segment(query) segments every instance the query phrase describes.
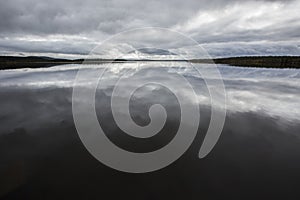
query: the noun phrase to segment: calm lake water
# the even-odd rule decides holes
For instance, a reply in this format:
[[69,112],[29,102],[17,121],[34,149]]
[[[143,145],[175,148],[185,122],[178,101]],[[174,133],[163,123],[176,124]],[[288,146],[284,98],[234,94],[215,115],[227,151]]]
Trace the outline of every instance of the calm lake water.
[[[224,127],[220,139],[209,155],[201,160],[197,156],[210,121],[210,96],[204,80],[196,69],[206,72],[211,71],[211,65],[198,64],[192,67],[184,63],[121,63],[104,65],[64,65],[41,69],[24,69],[0,71],[0,196],[4,199],[85,199],[94,198],[169,199],[221,199],[225,198],[238,199],[269,198],[300,199],[300,69],[277,69],[247,68],[218,65],[226,91],[226,103],[227,113]],[[148,109],[150,105],[158,103],[164,106],[168,115],[166,124],[155,137],[144,139],[130,137],[122,132],[115,123],[111,110],[110,102],[113,89],[120,77],[125,77],[121,87],[124,92],[117,97],[122,98],[126,91],[145,81],[152,82],[166,81],[170,84],[177,86],[178,90],[184,93],[188,103],[199,105],[201,118],[198,133],[192,145],[184,155],[169,166],[158,171],[144,174],[132,174],[120,172],[105,166],[89,154],[80,140],[73,121],[72,110],[72,88],[79,67],[88,74],[79,84],[84,89],[91,87],[91,78],[97,71],[106,69],[98,85],[95,97],[98,120],[111,141],[127,150],[137,152],[148,152],[161,148],[172,140],[178,128],[180,119],[180,110],[178,101],[169,89],[157,84],[150,84],[137,90],[133,95],[130,102],[130,112],[134,121],[141,126],[149,123]],[[191,84],[196,95],[196,99],[173,78],[172,74],[180,74]],[[204,77],[213,87],[218,88],[215,75],[209,73]],[[216,100],[216,108],[220,106]],[[171,76],[165,77],[165,72]]]

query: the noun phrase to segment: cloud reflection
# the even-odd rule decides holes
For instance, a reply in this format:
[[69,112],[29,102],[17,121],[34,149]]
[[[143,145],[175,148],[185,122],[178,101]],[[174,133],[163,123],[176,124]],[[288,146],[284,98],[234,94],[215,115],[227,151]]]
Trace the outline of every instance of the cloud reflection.
[[[148,108],[153,103],[165,104],[168,116],[167,123],[157,137],[144,141],[126,136],[114,123],[110,109],[110,98],[114,83],[122,73],[132,70],[132,76],[137,76],[132,82],[129,75],[124,89],[132,87],[138,81],[144,79],[156,80],[162,70],[167,70],[171,73],[181,73],[188,79],[198,95],[196,100],[190,98],[190,102],[199,104],[201,112],[200,128],[197,137],[189,150],[177,161],[170,166],[158,172],[136,176],[118,172],[106,167],[90,156],[80,142],[73,123],[71,104],[72,86],[78,67],[73,65],[42,69],[12,70],[0,72],[0,156],[1,160],[0,171],[3,175],[0,182],[1,196],[7,198],[19,197],[37,199],[44,194],[50,197],[63,196],[79,200],[82,196],[94,198],[106,197],[114,198],[123,197],[137,199],[132,194],[131,188],[136,188],[135,194],[140,198],[196,198],[207,197],[213,199],[228,197],[245,198],[244,194],[250,194],[246,198],[282,197],[286,198],[299,197],[299,191],[295,189],[299,186],[300,150],[300,139],[298,133],[300,129],[299,114],[299,70],[238,68],[220,65],[219,68],[223,76],[227,92],[228,104],[228,113],[221,137],[211,154],[207,158],[200,160],[197,155],[210,119],[209,96],[203,79],[195,74],[192,69],[179,64],[172,63],[173,67],[165,66],[152,67],[145,65],[139,68],[132,64],[112,65],[98,88],[96,96],[96,105],[99,121],[112,141],[125,149],[138,152],[145,152],[160,148],[171,140],[178,127],[179,114],[178,103],[170,91],[155,85],[148,86],[136,92],[130,103],[130,111],[134,122],[143,125],[149,123]],[[85,65],[86,70],[95,70],[96,66]],[[200,65],[196,67],[209,69],[209,65]],[[7,184],[10,180],[10,187],[1,187]],[[89,88],[89,84],[83,84],[82,87]],[[172,78],[167,79],[174,85]]]

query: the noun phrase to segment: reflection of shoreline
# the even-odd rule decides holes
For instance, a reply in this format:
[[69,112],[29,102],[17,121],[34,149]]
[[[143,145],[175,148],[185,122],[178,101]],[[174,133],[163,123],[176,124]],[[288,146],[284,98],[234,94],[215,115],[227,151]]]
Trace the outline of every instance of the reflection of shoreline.
[[77,59],[73,60],[65,59],[59,59],[47,57],[37,57],[33,56],[27,57],[1,56],[0,57],[0,70],[10,69],[29,68],[40,68],[51,67],[56,65],[73,64],[93,64],[116,63],[139,62],[182,62],[203,63],[207,63],[226,64],[234,66],[250,67],[267,68],[300,68],[300,56],[273,56],[251,57],[233,57],[227,58],[205,59],[181,60],[157,59],[95,59]]

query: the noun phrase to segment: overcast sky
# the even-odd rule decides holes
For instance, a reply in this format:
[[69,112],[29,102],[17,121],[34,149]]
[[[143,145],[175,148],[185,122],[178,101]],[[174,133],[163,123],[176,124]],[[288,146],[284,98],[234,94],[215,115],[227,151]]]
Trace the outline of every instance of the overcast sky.
[[44,54],[51,53],[55,55],[64,54],[87,54],[98,44],[109,37],[121,31],[148,26],[163,27],[184,33],[197,41],[213,56],[262,55],[300,55],[300,0],[255,0],[169,0],[165,1],[157,0],[140,1],[136,0],[90,0],[86,1],[78,0],[69,1],[57,0],[48,1],[40,0],[0,0],[0,55],[22,52],[36,54]]

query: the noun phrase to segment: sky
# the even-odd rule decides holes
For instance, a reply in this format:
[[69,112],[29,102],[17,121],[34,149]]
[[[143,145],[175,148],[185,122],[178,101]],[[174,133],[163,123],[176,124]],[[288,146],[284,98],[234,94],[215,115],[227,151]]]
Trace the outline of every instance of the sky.
[[[29,55],[76,56],[87,55],[102,42],[110,37],[123,31],[145,27],[160,27],[179,32],[195,40],[213,57],[222,57],[252,55],[300,55],[300,50],[300,0],[184,0],[150,0],[146,1],[130,0],[89,0],[85,1],[79,0],[66,1],[58,0],[47,1],[43,0],[12,0],[8,1],[0,0],[0,55]],[[153,33],[150,37],[157,38],[162,37]]]

